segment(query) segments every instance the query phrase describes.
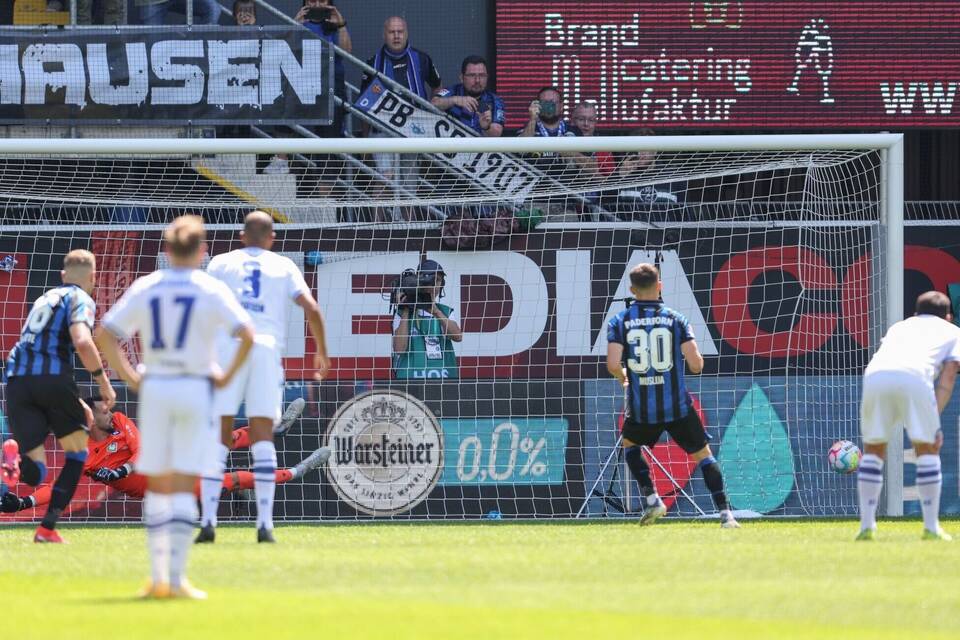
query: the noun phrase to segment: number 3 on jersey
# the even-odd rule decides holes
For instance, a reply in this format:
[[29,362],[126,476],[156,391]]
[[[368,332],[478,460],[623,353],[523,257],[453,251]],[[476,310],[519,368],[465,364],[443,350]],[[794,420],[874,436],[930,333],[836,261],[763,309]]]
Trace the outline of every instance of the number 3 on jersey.
[[[181,315],[176,334],[175,349],[182,349],[185,343],[190,318],[195,300],[193,296],[179,296],[173,299],[174,303],[181,307]],[[166,343],[162,334],[161,307],[162,300],[158,297],[150,298],[153,337],[151,341],[151,348],[155,350],[166,350]]]
[[259,263],[255,262],[247,262],[243,264],[247,275],[243,280],[245,286],[242,292],[243,297],[256,299],[260,297],[261,279],[261,269]]
[[670,329],[663,327],[657,327],[648,332],[643,329],[635,329],[628,332],[626,338],[632,352],[626,363],[630,370],[638,374],[646,374],[651,367],[658,372],[670,371],[673,367],[673,335]]

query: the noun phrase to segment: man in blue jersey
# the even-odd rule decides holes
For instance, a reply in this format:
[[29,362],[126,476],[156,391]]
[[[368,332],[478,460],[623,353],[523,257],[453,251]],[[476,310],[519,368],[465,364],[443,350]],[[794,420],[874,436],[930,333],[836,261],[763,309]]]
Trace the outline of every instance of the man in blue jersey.
[[431,99],[433,104],[475,131],[479,136],[496,137],[502,136],[505,123],[505,109],[503,100],[488,88],[488,72],[486,59],[476,55],[469,55],[463,61],[461,67],[460,83],[450,88],[443,89]]
[[5,366],[7,410],[14,439],[4,443],[0,494],[19,480],[33,486],[39,485],[46,477],[44,442],[49,432],[57,438],[65,453],[65,464],[53,486],[49,507],[34,537],[35,542],[61,543],[62,539],[54,529],[61,514],[70,502],[82,473],[87,453],[87,437],[84,428],[88,421],[73,374],[74,353],[78,355],[83,365],[98,383],[102,399],[109,409],[115,403],[116,395],[104,370],[92,336],[95,318],[95,304],[90,295],[94,288],[96,269],[95,256],[87,250],[74,250],[67,254],[61,274],[64,284],[47,292],[35,301],[16,344],[11,351]]
[[661,299],[662,286],[656,266],[644,262],[630,271],[631,291],[636,301],[609,321],[608,330],[607,370],[625,387],[626,402],[622,444],[628,466],[638,483],[645,500],[645,510],[640,524],[651,524],[667,512],[654,487],[641,447],[653,447],[664,431],[697,462],[720,515],[723,528],[739,527],[730,509],[719,464],[711,453],[706,434],[685,385],[684,361],[693,374],[701,373],[704,364],[691,327],[683,315],[664,305]]

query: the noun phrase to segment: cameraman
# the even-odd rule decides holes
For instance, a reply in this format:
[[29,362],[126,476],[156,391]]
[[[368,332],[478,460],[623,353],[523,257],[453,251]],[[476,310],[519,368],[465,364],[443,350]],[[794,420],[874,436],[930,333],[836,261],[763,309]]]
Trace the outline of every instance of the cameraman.
[[[462,341],[463,333],[457,321],[456,312],[451,308],[436,301],[442,296],[445,283],[445,273],[437,262],[424,259],[415,273],[409,272],[401,277],[399,290],[396,294],[396,310],[393,323],[393,374],[395,379],[442,379],[458,377],[458,366],[453,343]],[[411,283],[411,276],[416,279]]]

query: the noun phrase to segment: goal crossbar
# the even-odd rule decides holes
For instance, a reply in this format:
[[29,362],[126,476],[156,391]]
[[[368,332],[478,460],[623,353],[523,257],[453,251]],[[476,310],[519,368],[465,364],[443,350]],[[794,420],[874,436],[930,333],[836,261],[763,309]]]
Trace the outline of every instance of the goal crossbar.
[[173,154],[220,154],[327,153],[359,154],[366,153],[452,153],[469,152],[532,153],[558,151],[583,152],[607,151],[612,152],[639,151],[680,152],[713,151],[717,152],[774,150],[779,151],[797,151],[823,149],[847,151],[894,149],[902,145],[903,134],[797,134],[791,135],[645,136],[617,136],[544,138],[538,137],[490,138],[475,137],[433,138],[346,138],[342,139],[300,138],[144,139],[0,139],[0,155],[27,154],[81,154],[106,155]]

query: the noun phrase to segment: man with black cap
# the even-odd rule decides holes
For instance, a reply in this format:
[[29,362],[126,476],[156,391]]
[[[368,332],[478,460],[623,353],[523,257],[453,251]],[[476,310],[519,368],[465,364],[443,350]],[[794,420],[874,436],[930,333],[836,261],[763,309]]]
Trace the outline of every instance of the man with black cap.
[[393,324],[393,374],[395,379],[442,379],[458,377],[458,367],[453,343],[462,341],[463,333],[458,323],[455,309],[437,302],[444,294],[445,274],[440,264],[432,260],[423,260],[417,270],[418,281],[427,293],[428,303],[409,300],[403,292],[399,292]]

